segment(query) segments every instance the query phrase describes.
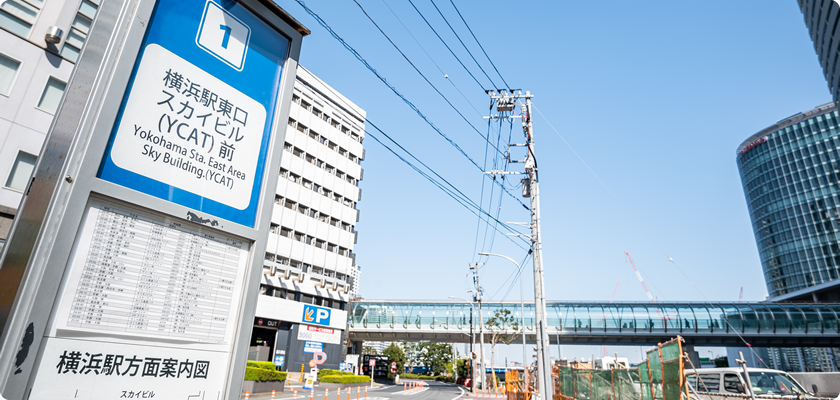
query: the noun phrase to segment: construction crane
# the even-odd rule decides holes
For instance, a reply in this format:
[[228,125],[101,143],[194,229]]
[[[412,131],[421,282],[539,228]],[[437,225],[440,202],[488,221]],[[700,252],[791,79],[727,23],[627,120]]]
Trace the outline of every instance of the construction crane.
[[[618,281],[616,286],[609,301],[609,303],[612,303],[617,293],[618,288],[620,284],[620,281]],[[604,356],[608,356],[608,350],[606,345],[604,345]],[[606,316],[605,314],[605,318],[606,320]]]
[[651,293],[645,283],[639,271],[629,253],[625,252],[626,255],[631,265],[632,266],[639,281],[643,287],[647,296],[652,304],[656,302],[653,297]]

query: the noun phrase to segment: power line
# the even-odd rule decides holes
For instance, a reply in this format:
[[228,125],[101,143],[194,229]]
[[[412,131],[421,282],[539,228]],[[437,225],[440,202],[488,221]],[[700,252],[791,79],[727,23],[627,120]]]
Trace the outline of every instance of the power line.
[[510,90],[512,90],[503,77],[484,49],[480,42],[477,38],[464,18],[458,9],[453,0],[450,0],[450,2],[474,39],[497,73],[502,80],[506,87]]
[[[452,189],[447,187],[430,176],[415,165],[406,159],[380,140],[370,132],[366,130],[366,134],[372,138],[402,161],[444,192],[469,211],[480,218],[480,214],[484,214],[486,218],[492,219],[500,223],[500,221],[479,207],[470,199],[459,190],[410,153],[401,146],[380,129],[368,120],[365,121],[389,139],[409,155],[451,187]],[[502,223],[500,224],[510,232],[514,232],[512,228],[506,224]],[[513,243],[524,250],[525,248],[519,243],[505,236]],[[456,197],[455,193],[461,195]]]
[[[340,36],[316,13],[305,5],[304,0],[294,0],[312,17],[350,52],[370,71],[409,106],[413,110],[430,126],[440,135],[455,148],[477,168],[483,173],[484,171],[460,146],[447,136],[438,128],[410,101],[403,95],[369,64],[365,58]],[[524,203],[502,186],[503,190],[511,197],[517,200],[524,208],[529,209]]]
[[427,56],[431,62],[435,65],[440,72],[445,78],[458,92],[462,97],[479,116],[484,116],[475,107],[471,101],[467,98],[454,82],[454,80],[449,75],[444,72],[434,59],[422,45],[412,33],[386,1],[382,0],[386,6],[415,42],[423,51]]
[[438,12],[443,19],[446,24],[450,29],[465,49],[469,55],[491,83],[495,89],[497,87],[496,85],[486,72],[481,66],[475,58],[457,33],[451,25],[435,3],[434,0],[430,0],[430,1],[434,7]]
[[472,73],[463,63],[460,59],[438,33],[435,29],[429,22],[426,18],[414,4],[412,0],[408,0],[412,6],[438,38],[450,52],[453,56],[464,69],[474,80],[481,88],[482,90],[486,90],[485,88]]
[[[366,11],[363,7],[357,0],[353,0],[369,20],[392,45],[412,67],[447,103],[476,133],[489,143],[489,134],[486,138],[448,99],[415,65],[381,28]],[[491,145],[497,152],[502,153],[499,147]]]

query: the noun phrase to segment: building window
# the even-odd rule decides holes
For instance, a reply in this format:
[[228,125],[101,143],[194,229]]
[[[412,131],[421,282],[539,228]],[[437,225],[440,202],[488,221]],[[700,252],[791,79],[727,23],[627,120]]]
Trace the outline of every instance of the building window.
[[291,238],[292,234],[292,230],[281,226],[280,235],[289,238]]
[[19,72],[21,62],[13,59],[1,53],[0,54],[0,95],[9,96]]
[[270,227],[270,232],[275,234],[279,234],[279,225],[275,224],[271,224]]
[[64,45],[60,53],[61,56],[73,62],[77,61],[80,52],[83,44],[89,32],[92,22],[97,12],[99,0],[82,0],[75,18],[66,37]]
[[27,184],[32,173],[36,162],[37,156],[21,151],[19,151],[12,166],[11,171],[6,181],[5,186],[9,188],[23,192],[26,188]]
[[4,0],[0,2],[0,27],[12,33],[27,39],[36,20],[44,0]]
[[66,83],[54,77],[50,76],[43,91],[37,107],[42,110],[51,114],[55,114],[60,101],[66,87]]

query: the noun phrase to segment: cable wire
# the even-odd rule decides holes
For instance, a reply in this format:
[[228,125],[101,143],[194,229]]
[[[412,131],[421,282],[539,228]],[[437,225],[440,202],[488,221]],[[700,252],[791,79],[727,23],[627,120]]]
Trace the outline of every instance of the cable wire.
[[485,76],[490,81],[493,88],[496,88],[497,86],[478,62],[471,52],[451,25],[435,3],[434,0],[429,0],[438,12],[443,19],[446,24],[450,29],[465,49],[469,55],[479,68]]
[[485,88],[465,65],[444,40],[426,18],[415,5],[412,0],[408,0],[412,6],[438,38],[450,52],[453,56],[464,69],[474,80],[481,88],[483,92],[486,90]]
[[[438,93],[455,112],[483,139],[489,143],[489,134],[486,138],[450,101],[416,66],[371,17],[363,7],[357,0],[353,0],[369,20],[392,45],[412,67],[433,89],[437,93]],[[491,144],[495,150],[501,154],[502,152],[498,147]]]
[[[316,13],[307,6],[303,0],[295,0],[298,4],[338,41],[358,60],[393,92],[399,97],[427,123],[431,127],[441,136],[454,147],[477,168],[484,173],[484,172],[475,160],[470,157],[460,146],[447,136],[438,128],[410,101],[403,95],[369,64],[367,60],[342,38]],[[524,208],[529,209],[527,205],[517,198],[502,186],[503,190],[511,197],[518,201]]]
[[453,0],[450,0],[450,2],[474,39],[495,70],[507,88],[512,91],[511,87],[505,80],[479,41],[464,18],[455,4]]
[[399,17],[396,13],[385,0],[382,1],[415,42],[423,51],[427,56],[431,62],[435,65],[440,72],[445,78],[458,92],[476,113],[480,116],[484,116],[481,112],[476,109],[472,102],[466,97],[460,89],[454,82],[452,78],[448,76],[431,56],[425,48],[417,39]]

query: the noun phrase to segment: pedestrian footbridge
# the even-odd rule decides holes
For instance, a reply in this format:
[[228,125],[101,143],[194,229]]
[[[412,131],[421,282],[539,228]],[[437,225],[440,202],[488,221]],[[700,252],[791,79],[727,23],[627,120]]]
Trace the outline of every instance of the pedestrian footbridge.
[[[633,302],[621,303],[547,302],[547,329],[552,344],[651,345],[682,335],[688,344],[713,346],[722,345],[743,345],[744,341],[753,346],[794,347],[840,347],[840,304],[713,303],[649,303]],[[424,341],[457,343],[470,341],[471,324],[478,342],[479,320],[478,311],[473,303],[453,301],[389,301],[364,300],[351,303],[349,311],[348,336],[351,341]],[[482,302],[480,319],[484,326],[485,342],[489,342],[491,332],[486,323],[501,309],[509,310],[518,323],[522,324],[522,310],[519,302]],[[524,308],[524,329],[527,343],[535,343],[534,303],[525,303]],[[507,326],[505,333],[515,333]]]

